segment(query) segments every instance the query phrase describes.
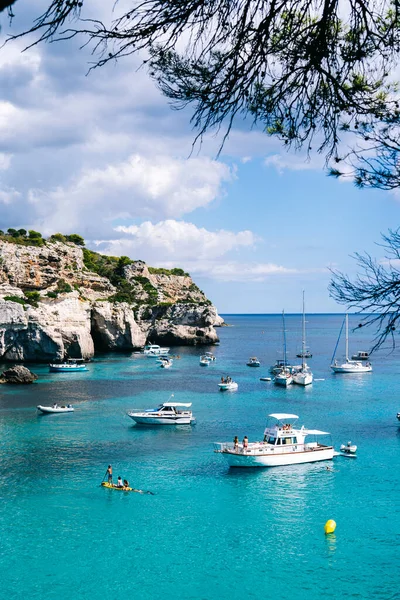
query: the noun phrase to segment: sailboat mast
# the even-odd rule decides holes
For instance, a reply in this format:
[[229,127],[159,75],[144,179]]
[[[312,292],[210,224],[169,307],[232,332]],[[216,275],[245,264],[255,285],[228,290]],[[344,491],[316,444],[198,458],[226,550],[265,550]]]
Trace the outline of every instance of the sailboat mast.
[[303,291],[303,309],[302,330],[302,368],[304,371],[305,365],[305,354],[306,350],[305,331],[305,306],[304,293],[304,289]]
[[346,346],[345,350],[346,354],[346,362],[348,362],[348,315],[346,312]]
[[286,367],[286,338],[285,323],[284,314],[284,310],[282,311],[283,327],[283,348],[284,354],[283,358],[284,362],[284,367]]

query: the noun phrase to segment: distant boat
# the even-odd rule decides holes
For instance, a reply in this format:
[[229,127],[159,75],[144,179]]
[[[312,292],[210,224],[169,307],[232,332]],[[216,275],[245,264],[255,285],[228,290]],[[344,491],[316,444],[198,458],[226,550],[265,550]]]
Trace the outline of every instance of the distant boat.
[[37,408],[41,413],[48,414],[55,414],[60,413],[73,412],[74,408],[69,404],[67,406],[63,405],[64,406],[58,406],[57,404],[53,404],[53,406],[48,406],[38,405]]
[[199,362],[200,366],[209,366],[212,361],[212,360],[209,356],[205,355],[201,355],[200,358]]
[[[346,313],[344,320],[341,327],[336,345],[332,359],[331,369],[336,373],[364,373],[372,371],[372,365],[368,362],[364,363],[359,360],[350,360],[348,357],[348,314]],[[344,362],[340,362],[335,359],[336,352],[339,344],[344,324],[345,326],[345,358]]]
[[352,355],[352,360],[362,360],[362,361],[370,359],[369,358],[369,352],[365,351],[358,351],[357,353]]
[[88,371],[86,364],[83,361],[83,359],[69,359],[63,363],[53,363],[49,364],[49,372],[75,372]]
[[171,367],[173,365],[173,361],[172,358],[163,358],[160,360],[160,364],[161,368],[167,369]]
[[221,382],[218,384],[220,392],[221,391],[233,391],[238,389],[238,384],[234,381],[228,376],[226,379],[221,378]]
[[149,344],[144,347],[143,354],[144,354],[149,357],[159,356],[163,354],[168,354],[168,353],[170,349],[166,347],[160,347],[159,345],[155,344]]
[[260,367],[260,361],[256,358],[258,357],[252,357],[248,359],[247,366],[252,367]]
[[306,344],[305,308],[304,295],[304,290],[303,293],[303,306],[302,329],[302,364],[300,368],[296,370],[293,374],[293,383],[304,386],[312,384],[313,380],[313,375],[305,360],[307,352],[305,344]]

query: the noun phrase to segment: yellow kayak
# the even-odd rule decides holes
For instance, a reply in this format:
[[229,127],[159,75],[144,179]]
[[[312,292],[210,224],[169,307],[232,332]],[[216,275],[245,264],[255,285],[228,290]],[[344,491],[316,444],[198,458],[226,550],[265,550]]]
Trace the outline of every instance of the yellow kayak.
[[101,486],[105,487],[109,489],[113,489],[121,491],[137,491],[130,487],[118,487],[117,485],[108,483],[109,482],[102,482]]
[[130,487],[119,487],[115,484],[111,484],[107,482],[103,482],[102,481],[101,486],[106,488],[116,490],[130,492],[137,492],[135,493],[154,495],[154,493],[150,491],[132,488]]

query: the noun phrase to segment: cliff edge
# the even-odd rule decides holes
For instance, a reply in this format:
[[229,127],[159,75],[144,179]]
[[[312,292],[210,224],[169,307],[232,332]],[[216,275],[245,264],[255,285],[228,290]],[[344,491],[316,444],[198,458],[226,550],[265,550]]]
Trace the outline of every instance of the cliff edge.
[[126,257],[111,257],[97,253],[63,239],[61,233],[30,245],[29,237],[9,241],[4,233],[0,239],[0,361],[38,361],[61,360],[67,356],[89,358],[97,351],[127,351],[143,347],[146,342],[180,345],[213,344],[219,340],[214,328],[223,324],[223,319],[219,317],[216,309],[187,273],[178,268],[171,270],[152,268],[142,261],[134,261]]

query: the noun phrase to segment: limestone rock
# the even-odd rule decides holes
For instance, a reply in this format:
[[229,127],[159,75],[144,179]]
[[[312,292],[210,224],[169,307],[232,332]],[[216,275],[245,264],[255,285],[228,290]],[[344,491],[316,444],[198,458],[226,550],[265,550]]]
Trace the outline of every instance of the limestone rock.
[[92,336],[97,350],[131,350],[135,348],[143,347],[146,341],[146,334],[144,330],[140,328],[138,324],[135,320],[132,308],[126,303],[98,302],[94,304],[92,312]]
[[30,306],[24,307],[16,302],[0,300],[0,356],[2,360],[13,361],[43,361],[62,360],[65,356],[89,358],[94,355],[94,347],[92,338],[90,334],[90,316],[91,308],[89,302],[84,302],[75,297],[67,297],[47,303],[40,303],[38,309]]
[[17,365],[10,368],[3,372],[0,378],[0,383],[21,384],[28,384],[32,383],[38,379],[38,376],[30,371],[29,369],[21,365]]

